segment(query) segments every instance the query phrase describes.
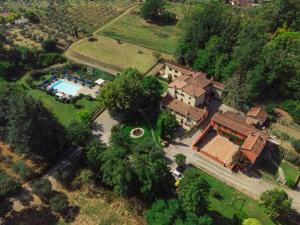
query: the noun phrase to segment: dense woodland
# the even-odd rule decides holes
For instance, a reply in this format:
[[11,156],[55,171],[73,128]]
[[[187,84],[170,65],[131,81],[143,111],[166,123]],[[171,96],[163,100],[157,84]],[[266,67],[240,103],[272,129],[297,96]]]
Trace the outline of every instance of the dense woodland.
[[26,94],[25,90],[18,86],[13,84],[5,84],[0,84],[0,137],[4,139],[7,143],[9,143],[18,154],[23,154],[28,158],[35,160],[53,160],[62,153],[67,144],[66,137],[64,129],[47,109],[43,106],[41,102],[34,99]]
[[182,22],[183,32],[177,51],[177,57],[179,62],[205,72],[210,76],[227,84],[227,95],[225,100],[228,104],[242,108],[248,107],[253,102],[260,101],[280,103],[286,101],[283,107],[287,110],[299,121],[300,117],[300,66],[299,62],[300,52],[300,0],[275,0],[274,1],[253,7],[233,7],[218,1],[206,1],[199,7],[189,9],[186,13]]

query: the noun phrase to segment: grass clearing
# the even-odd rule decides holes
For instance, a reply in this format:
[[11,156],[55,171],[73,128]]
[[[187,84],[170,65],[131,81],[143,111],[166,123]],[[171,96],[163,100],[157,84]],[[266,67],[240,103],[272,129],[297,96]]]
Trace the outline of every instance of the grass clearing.
[[[94,35],[95,41],[89,41],[88,39],[84,39],[69,48],[66,53],[66,57],[79,63],[94,66],[102,69],[108,72],[114,71],[114,74],[130,67],[138,69],[141,73],[145,73],[153,67],[157,63],[157,59],[154,55],[154,51],[141,47],[127,43],[121,43],[113,39],[109,38],[99,35]],[[163,58],[168,59],[172,59],[172,56],[167,54],[162,54]]]
[[60,192],[64,192],[68,197],[70,205],[77,207],[78,206],[80,210],[74,221],[67,223],[61,219],[59,223],[61,225],[69,224],[72,225],[111,225],[115,224],[128,225],[137,225],[144,224],[144,220],[142,216],[137,213],[136,208],[135,210],[136,205],[131,205],[130,201],[126,199],[119,196],[113,192],[105,189],[101,187],[94,187],[92,192],[80,190],[76,190],[71,192],[67,190],[55,181],[51,183],[53,183],[54,189]]
[[[122,130],[124,134],[129,136],[132,129],[137,128],[143,128],[144,130],[144,134],[142,137],[138,138],[133,138],[132,140],[137,143],[140,143],[149,138],[153,139],[150,125],[148,123],[141,114],[137,114],[131,117],[133,118],[135,118],[125,122],[124,121]],[[156,140],[159,140],[159,131],[156,127],[156,121],[157,117],[155,116],[151,117],[153,118],[149,118],[151,123]]]
[[77,113],[82,109],[87,109],[87,110],[92,112],[97,106],[97,102],[95,101],[90,101],[85,98],[81,99],[82,100],[77,101],[76,106],[77,104],[78,108],[71,104],[67,104],[57,101],[54,97],[49,95],[45,92],[38,89],[33,89],[29,87],[26,83],[26,79],[28,79],[29,75],[28,73],[27,75],[23,76],[17,83],[21,84],[22,85],[26,88],[26,92],[31,96],[36,99],[42,101],[46,108],[51,111],[61,124],[65,126],[66,128],[70,123],[71,121],[77,118]]
[[214,224],[219,225],[230,224],[225,221],[231,219],[235,213],[238,213],[241,209],[246,212],[249,217],[253,217],[258,219],[262,224],[267,225],[274,225],[274,224],[265,213],[263,207],[260,206],[258,202],[239,192],[218,180],[205,172],[200,170],[202,175],[207,181],[213,189],[215,189],[223,197],[219,200],[211,196],[210,199],[211,203],[210,207],[211,213],[215,220]]
[[[160,52],[166,52],[164,53],[174,54],[176,49],[178,39],[181,33],[181,30],[178,24],[170,25],[158,25],[151,23],[146,22],[139,14],[139,6],[128,14],[122,17],[110,24],[106,27],[97,33],[108,37],[148,48],[153,49]],[[183,3],[171,3],[166,5],[166,9],[177,14],[179,20],[182,16],[181,10],[183,7]]]

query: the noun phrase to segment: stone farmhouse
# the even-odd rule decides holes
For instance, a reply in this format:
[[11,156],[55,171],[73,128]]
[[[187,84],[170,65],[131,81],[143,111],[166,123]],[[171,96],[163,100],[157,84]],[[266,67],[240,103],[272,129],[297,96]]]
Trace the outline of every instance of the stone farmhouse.
[[166,109],[173,113],[176,117],[177,120],[184,129],[189,130],[198,125],[208,116],[208,110],[205,104],[207,104],[212,96],[216,96],[218,98],[222,98],[222,94],[224,89],[224,85],[220,82],[216,82],[210,79],[208,79],[205,73],[195,71],[177,64],[167,62],[164,66],[162,70],[160,71],[160,75],[173,81],[168,85],[168,92],[166,96],[162,99],[161,104],[161,108]]

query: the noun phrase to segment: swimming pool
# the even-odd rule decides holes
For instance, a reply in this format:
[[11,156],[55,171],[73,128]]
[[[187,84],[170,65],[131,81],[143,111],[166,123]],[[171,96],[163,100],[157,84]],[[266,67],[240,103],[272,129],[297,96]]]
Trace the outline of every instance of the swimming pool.
[[54,89],[61,93],[65,93],[65,94],[74,96],[77,95],[77,91],[82,87],[80,85],[74,84],[70,82],[68,82],[64,80],[58,80],[58,81],[53,84],[52,84],[50,88]]

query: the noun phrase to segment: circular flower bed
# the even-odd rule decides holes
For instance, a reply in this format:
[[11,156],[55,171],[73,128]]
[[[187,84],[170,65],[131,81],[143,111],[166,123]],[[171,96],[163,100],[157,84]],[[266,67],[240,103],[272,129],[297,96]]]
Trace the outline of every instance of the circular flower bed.
[[142,128],[134,128],[136,129],[132,129],[130,133],[130,137],[133,138],[139,138],[143,136],[144,134],[144,129]]

